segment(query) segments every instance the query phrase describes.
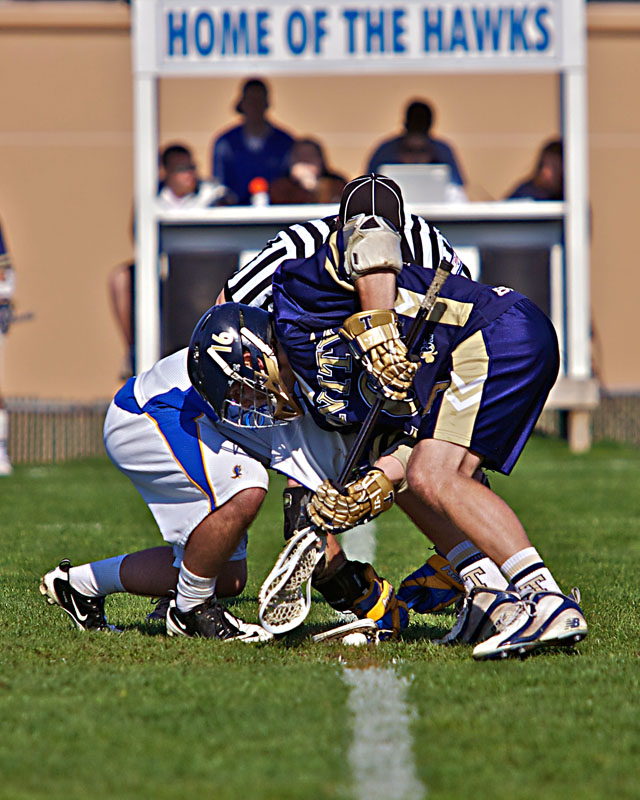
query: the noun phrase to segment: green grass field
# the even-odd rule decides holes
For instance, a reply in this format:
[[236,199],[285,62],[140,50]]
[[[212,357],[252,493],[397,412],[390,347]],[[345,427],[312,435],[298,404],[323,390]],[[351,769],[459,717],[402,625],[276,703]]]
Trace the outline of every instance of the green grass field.
[[[256,646],[165,638],[160,625],[146,622],[149,600],[118,595],[107,602],[108,619],[126,630],[120,635],[78,633],[61,610],[48,606],[38,592],[39,576],[66,556],[76,563],[159,544],[159,535],[143,501],[106,458],[54,466],[18,467],[12,477],[0,479],[0,667],[0,799],[110,798],[129,800],[210,797],[222,800],[277,798],[361,798],[348,757],[355,736],[384,740],[388,733],[379,713],[353,733],[345,670],[388,669],[404,680],[411,712],[407,723],[416,775],[429,799],[640,798],[640,608],[638,576],[640,557],[640,450],[600,444],[587,455],[570,455],[562,442],[534,438],[511,478],[493,477],[493,486],[516,510],[565,591],[579,585],[591,633],[575,652],[550,652],[519,661],[475,663],[467,646],[439,648],[429,641],[452,626],[452,613],[414,618],[402,642],[362,648],[310,643],[310,636],[336,619],[319,595],[305,626],[285,639]],[[256,593],[281,546],[280,480],[276,478],[261,514],[251,530],[248,585],[244,596],[231,604],[238,616],[257,621]],[[379,521],[376,567],[395,583],[427,557],[426,542],[395,508]],[[387,747],[387,757],[394,758],[394,740]],[[399,796],[392,788],[384,794],[394,800]],[[383,795],[369,790],[371,800]]]

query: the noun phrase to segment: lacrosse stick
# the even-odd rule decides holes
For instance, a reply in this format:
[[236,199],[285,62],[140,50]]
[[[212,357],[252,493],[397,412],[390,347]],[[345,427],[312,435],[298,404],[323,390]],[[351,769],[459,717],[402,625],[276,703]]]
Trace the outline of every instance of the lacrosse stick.
[[[326,537],[318,533],[316,527],[312,525],[303,529],[291,539],[279,556],[273,568],[263,583],[259,593],[259,619],[262,626],[268,631],[274,634],[286,633],[298,627],[308,615],[311,604],[311,574],[322,557],[326,546]],[[386,398],[378,397],[369,411],[334,485],[342,493],[346,493],[346,485],[368,442],[384,404]],[[451,272],[452,264],[442,259],[408,332],[406,339],[407,351],[411,351],[436,303],[441,290]],[[431,320],[434,325],[438,320]]]

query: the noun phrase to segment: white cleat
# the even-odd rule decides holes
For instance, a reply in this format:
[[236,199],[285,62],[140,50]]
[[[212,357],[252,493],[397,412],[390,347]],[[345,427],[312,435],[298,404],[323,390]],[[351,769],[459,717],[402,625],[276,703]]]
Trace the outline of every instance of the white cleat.
[[476,645],[473,651],[473,657],[478,660],[506,658],[513,655],[524,655],[539,648],[556,646],[572,647],[586,637],[588,629],[583,613],[578,603],[579,593],[569,596],[557,592],[537,591],[529,594],[511,607],[507,609],[497,624],[498,632],[487,640]]
[[314,569],[324,554],[326,539],[320,536],[311,528],[305,528],[293,537],[280,554],[274,566],[263,583],[258,596],[259,606],[259,620],[264,629],[273,634],[286,633],[298,627],[307,617],[311,604],[311,577]]
[[465,597],[459,609],[456,621],[451,631],[440,639],[433,641],[439,645],[459,643],[475,644],[483,641],[494,635],[497,631],[498,622],[509,608],[521,600],[520,596],[514,592],[481,587],[475,587]]

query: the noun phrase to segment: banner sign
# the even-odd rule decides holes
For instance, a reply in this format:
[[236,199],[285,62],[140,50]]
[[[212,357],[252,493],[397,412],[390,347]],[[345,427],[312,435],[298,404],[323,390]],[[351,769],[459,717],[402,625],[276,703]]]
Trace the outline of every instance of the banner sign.
[[[570,27],[567,15],[576,4],[571,0],[485,0],[448,0],[416,2],[365,2],[361,0],[322,0],[300,3],[277,0],[259,2],[231,0],[155,0],[140,18],[155,24],[155,42],[149,44],[137,67],[161,74],[245,72],[253,70],[294,74],[301,72],[353,72],[465,70],[557,70],[566,65],[569,51],[563,38]],[[137,0],[144,8],[146,0]]]

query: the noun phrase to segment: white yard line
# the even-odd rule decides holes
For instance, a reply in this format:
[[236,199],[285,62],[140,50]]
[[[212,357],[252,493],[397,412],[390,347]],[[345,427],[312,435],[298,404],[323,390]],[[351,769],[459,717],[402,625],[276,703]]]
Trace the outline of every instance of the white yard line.
[[409,681],[397,675],[393,669],[371,668],[367,669],[344,669],[342,678],[350,688],[348,707],[352,714],[352,741],[349,751],[354,797],[361,800],[420,800],[426,796],[426,789],[417,777],[414,763],[410,730],[411,714],[406,698]]
[[340,543],[349,559],[372,563],[374,562],[376,547],[376,521],[371,521],[346,532],[339,537]]

